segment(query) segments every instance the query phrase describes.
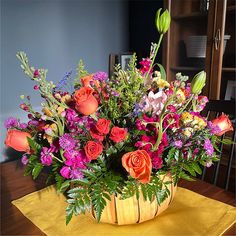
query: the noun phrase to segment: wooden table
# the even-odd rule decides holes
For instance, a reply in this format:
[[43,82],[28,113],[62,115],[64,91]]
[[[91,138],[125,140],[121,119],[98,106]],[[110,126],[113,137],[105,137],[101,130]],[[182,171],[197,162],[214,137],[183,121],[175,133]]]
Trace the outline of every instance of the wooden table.
[[[30,176],[23,176],[23,167],[20,161],[11,161],[13,162],[4,163],[0,165],[1,171],[1,235],[44,235],[44,233],[26,218],[21,213],[15,206],[11,204],[11,201],[19,198],[25,195],[45,187],[45,182],[46,176],[40,177],[37,181],[33,181]],[[198,180],[194,182],[181,181],[179,186],[184,187],[198,193],[211,198],[231,205],[235,205],[235,197],[233,193],[227,192],[220,188],[214,186],[202,181]],[[225,235],[236,235],[236,224],[228,230]]]

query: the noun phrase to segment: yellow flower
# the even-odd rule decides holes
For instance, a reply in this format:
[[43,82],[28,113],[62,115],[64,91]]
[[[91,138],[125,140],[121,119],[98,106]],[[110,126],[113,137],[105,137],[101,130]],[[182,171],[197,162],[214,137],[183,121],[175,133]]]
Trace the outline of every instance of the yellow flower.
[[181,115],[181,120],[184,124],[192,122],[193,118],[193,115],[188,112],[183,112]]
[[176,93],[177,98],[179,102],[182,102],[186,100],[186,98],[184,92],[180,89],[178,89]]
[[60,115],[65,109],[66,108],[58,107],[57,109],[57,113]]
[[67,103],[71,101],[72,100],[71,95],[67,94],[61,97],[61,100],[63,103]]
[[160,78],[159,77],[156,81],[157,86],[162,89],[166,87],[169,87],[170,85],[167,81]]
[[194,131],[191,127],[186,127],[188,128],[183,129],[183,134],[188,137],[190,137]]
[[54,116],[53,115],[51,111],[48,107],[44,107],[42,110],[42,112],[46,115],[50,117]]
[[43,127],[46,128],[51,128],[53,132],[51,133],[54,135],[44,134],[43,138],[48,140],[49,143],[52,143],[54,138],[53,136],[57,135],[58,133],[57,125],[55,123],[51,124],[48,124]]

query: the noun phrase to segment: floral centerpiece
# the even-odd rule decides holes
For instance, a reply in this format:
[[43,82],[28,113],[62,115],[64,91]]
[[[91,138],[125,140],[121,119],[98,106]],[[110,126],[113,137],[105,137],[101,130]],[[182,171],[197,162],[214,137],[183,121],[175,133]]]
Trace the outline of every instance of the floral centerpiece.
[[[223,115],[220,119],[209,121],[200,114],[208,100],[205,96],[200,95],[206,79],[206,72],[200,72],[188,83],[188,77],[178,73],[171,83],[167,81],[164,68],[158,63],[159,71],[155,70],[154,62],[162,39],[170,24],[170,16],[168,10],[161,14],[161,10],[157,10],[156,26],[160,36],[158,43],[151,45],[150,56],[142,60],[138,70],[136,54],[134,54],[127,70],[122,70],[120,65],[116,65],[114,75],[109,78],[106,72],[100,71],[92,74],[87,72],[82,61],[79,62],[75,78],[69,73],[56,85],[46,80],[47,70],[43,69],[36,69],[29,64],[26,54],[22,52],[17,53],[17,57],[21,62],[21,66],[27,76],[35,82],[34,90],[39,92],[44,100],[41,112],[35,111],[30,102],[30,97],[20,96],[25,101],[19,106],[28,113],[29,123],[22,123],[16,118],[10,118],[4,123],[8,130],[5,144],[21,152],[25,152],[22,157],[22,162],[26,165],[25,174],[31,174],[35,180],[44,167],[51,169],[49,177],[55,180],[57,189],[68,194],[68,202],[66,222],[70,221],[73,214],[77,215],[93,209],[96,219],[100,220],[105,207],[114,195],[122,199],[127,199],[134,196],[138,199],[142,196],[143,200],[151,203],[155,197],[159,206],[170,194],[169,184],[176,185],[180,177],[191,181],[191,177],[201,173],[201,166],[211,166],[213,162],[218,160],[217,155],[217,143],[221,140],[217,137],[228,130],[232,130],[232,126],[227,116]],[[162,177],[167,175],[171,177],[167,179]]]

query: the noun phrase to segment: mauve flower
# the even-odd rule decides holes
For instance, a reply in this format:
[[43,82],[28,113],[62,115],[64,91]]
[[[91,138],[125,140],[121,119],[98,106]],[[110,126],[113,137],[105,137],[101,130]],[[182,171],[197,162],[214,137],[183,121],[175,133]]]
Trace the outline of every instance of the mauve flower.
[[5,128],[9,129],[12,128],[18,127],[19,122],[18,121],[17,119],[13,117],[10,117],[6,119],[4,123]]
[[42,164],[48,166],[50,166],[52,163],[52,154],[50,149],[46,147],[43,147],[40,154],[40,159]]
[[183,146],[183,142],[180,140],[176,140],[175,142],[174,140],[173,146],[175,146],[177,148],[181,148]]
[[73,179],[82,179],[83,178],[83,174],[80,170],[76,169],[72,169],[74,170],[71,170],[70,174],[70,178]]
[[220,132],[221,130],[219,126],[218,125],[214,125],[211,121],[208,121],[207,125],[210,130],[211,134],[216,134]]
[[26,154],[23,154],[21,160],[21,161],[23,165],[27,165],[29,161],[29,160]]
[[108,78],[108,74],[106,72],[100,71],[98,72],[97,72],[93,75],[93,79],[96,80],[100,81],[101,82],[105,82]]
[[39,122],[36,120],[30,120],[28,123],[29,126],[38,126]]
[[77,144],[76,140],[74,140],[70,134],[67,133],[65,134],[59,138],[59,143],[61,147],[65,150],[69,151],[75,148],[76,144]]
[[71,169],[67,166],[63,166],[60,171],[60,173],[64,178],[69,179],[70,177]]
[[204,149],[205,149],[208,156],[212,156],[212,155],[214,151],[214,149],[209,139],[206,139],[204,143]]
[[26,129],[28,125],[25,123],[20,123],[19,125],[20,129]]

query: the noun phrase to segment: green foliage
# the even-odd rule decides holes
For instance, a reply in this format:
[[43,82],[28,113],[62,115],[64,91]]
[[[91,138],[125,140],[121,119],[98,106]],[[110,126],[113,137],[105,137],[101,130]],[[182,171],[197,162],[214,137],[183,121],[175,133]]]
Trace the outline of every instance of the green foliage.
[[80,85],[81,85],[81,83],[80,79],[85,76],[89,74],[88,73],[86,69],[85,68],[83,60],[80,60],[77,66],[76,70],[77,74],[75,79],[74,80],[74,87],[76,87]]
[[[42,170],[43,169],[43,165],[39,162],[39,160],[38,156],[34,155],[30,155],[28,163],[24,171],[24,175],[28,175],[32,174],[34,180],[35,179],[36,179]],[[31,144],[35,145],[34,141],[33,143],[32,141]]]
[[157,201],[158,205],[160,205],[170,194],[170,192],[167,186],[173,182],[169,181],[164,182],[160,177],[160,175],[153,175],[150,182],[145,184],[140,183],[136,180],[130,177],[129,178],[126,182],[121,195],[121,199],[126,199],[135,195],[138,200],[141,192],[143,196],[145,201],[153,201],[154,197]]
[[28,137],[27,136],[27,140],[32,150],[36,152],[37,153],[39,153],[42,147],[42,146],[35,141],[35,140]]
[[166,73],[164,67],[160,64],[157,63],[158,66],[160,70],[161,78],[161,79],[166,80]]
[[[106,163],[102,157],[97,159],[98,164],[94,164],[88,163],[88,169],[82,171],[84,175],[84,179],[72,180],[68,182],[72,183],[75,187],[67,192],[70,194],[68,195],[69,199],[66,201],[68,202],[66,222],[68,223],[70,221],[73,214],[77,215],[81,213],[85,213],[85,209],[86,210],[90,211],[92,204],[97,220],[100,221],[101,215],[106,204],[106,199],[111,201],[110,195],[120,191],[119,185],[123,179],[119,176],[107,169]],[[68,186],[68,183],[65,183],[61,186],[64,187],[63,185]]]
[[[130,62],[127,71],[122,70],[119,65],[115,66],[114,71],[115,69],[114,76],[110,80],[109,86],[115,91],[119,93],[119,97],[111,96],[108,101],[104,101],[104,105],[106,106],[107,111],[107,115],[112,121],[116,121],[122,122],[124,117],[133,112],[133,109],[136,102],[140,100],[144,93],[144,79],[136,67],[137,56],[134,53]],[[121,107],[121,103],[122,105],[122,110]]]

